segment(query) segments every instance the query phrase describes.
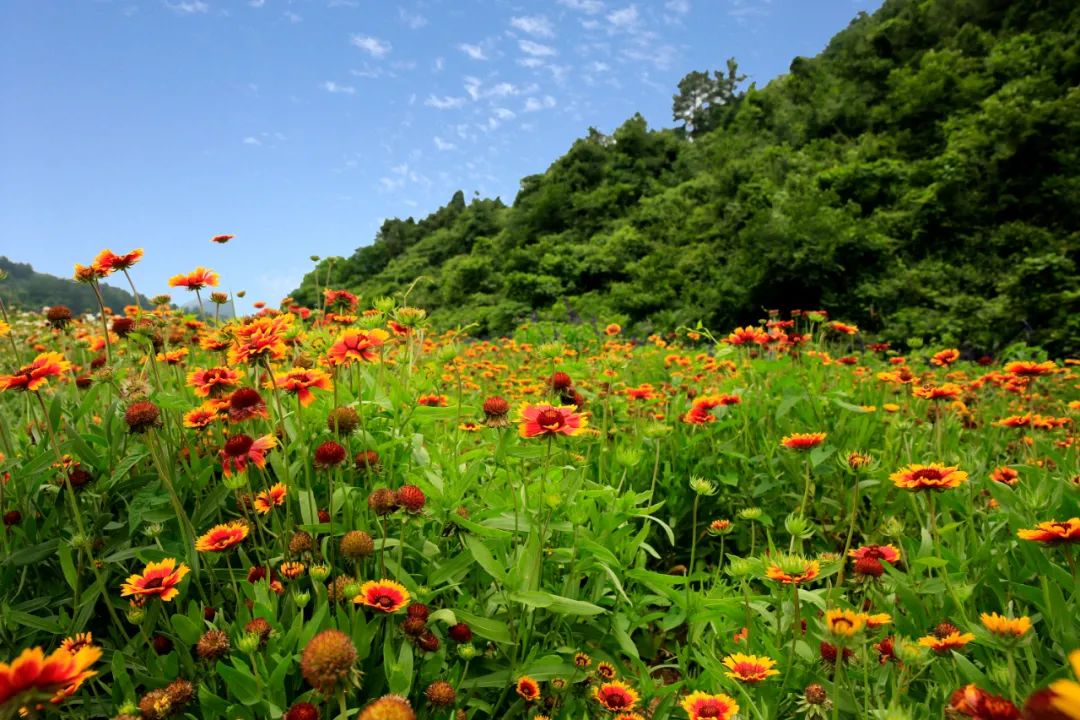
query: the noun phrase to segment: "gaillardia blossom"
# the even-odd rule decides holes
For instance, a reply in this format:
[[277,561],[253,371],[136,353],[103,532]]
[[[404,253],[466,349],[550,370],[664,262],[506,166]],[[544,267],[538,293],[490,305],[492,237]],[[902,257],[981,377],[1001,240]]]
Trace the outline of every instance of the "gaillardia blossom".
[[1020,529],[1017,534],[1020,539],[1037,542],[1048,545],[1056,545],[1066,543],[1080,543],[1080,518],[1075,517],[1065,521],[1054,521],[1040,522],[1035,529]]
[[740,653],[734,653],[724,658],[723,663],[728,669],[726,676],[737,681],[748,684],[755,684],[761,682],[774,675],[778,675],[779,671],[774,669],[776,662],[770,657],[749,655]]
[[734,699],[724,694],[710,694],[700,691],[689,694],[679,705],[688,715],[690,720],[730,720],[739,710],[739,706]]
[[10,390],[37,391],[48,383],[48,379],[52,377],[60,377],[71,369],[71,364],[59,352],[45,352],[36,356],[30,364],[22,367],[12,375],[0,375],[0,390]]
[[171,277],[168,282],[170,287],[183,287],[190,291],[196,291],[208,286],[213,287],[218,286],[219,276],[212,271],[202,267],[198,267],[193,271],[187,274],[179,274]]
[[156,596],[165,602],[170,601],[179,594],[178,586],[181,581],[189,572],[189,568],[183,563],[178,563],[174,558],[166,558],[161,561],[148,563],[141,574],[132,574],[122,585],[121,597],[134,596],[134,600],[141,602],[149,597]]
[[394,613],[408,605],[410,600],[410,594],[404,586],[396,582],[386,579],[378,581],[370,581],[363,584],[358,595],[352,600],[356,604],[361,604],[383,613]]
[[75,692],[85,680],[97,674],[88,668],[100,659],[103,651],[99,647],[88,645],[73,653],[61,647],[46,657],[41,647],[27,648],[11,663],[0,662],[0,709],[14,699],[13,705],[32,705],[51,696],[51,703],[58,704]]
[[326,372],[318,369],[310,369],[294,368],[283,374],[274,374],[274,384],[288,393],[295,395],[302,407],[307,407],[316,400],[312,388],[327,391],[333,389],[330,377]]
[[356,361],[372,362],[378,359],[379,348],[383,346],[389,337],[389,333],[381,329],[375,329],[368,331],[350,329],[341,334],[327,352],[326,358],[329,365],[346,365]]
[[250,528],[245,522],[237,520],[224,524],[219,524],[198,538],[195,544],[196,550],[200,552],[222,552],[229,549],[243,541],[250,534]]
[[277,445],[276,437],[267,435],[254,439],[247,435],[242,434],[228,437],[220,453],[224,476],[228,477],[235,473],[245,472],[249,461],[260,469],[265,468],[266,462],[265,453]]
[[929,490],[938,491],[955,488],[968,480],[968,474],[953,466],[948,466],[938,463],[933,463],[928,465],[912,464],[898,470],[889,476],[896,487],[916,491],[922,491]]
[[539,436],[552,437],[560,434],[570,436],[576,435],[589,424],[585,415],[577,412],[574,406],[530,405],[522,408],[520,412],[519,435],[524,438],[531,438]]
[[827,436],[827,433],[821,432],[815,432],[811,433],[795,433],[783,437],[781,441],[781,445],[786,448],[796,450],[809,450],[822,444]]

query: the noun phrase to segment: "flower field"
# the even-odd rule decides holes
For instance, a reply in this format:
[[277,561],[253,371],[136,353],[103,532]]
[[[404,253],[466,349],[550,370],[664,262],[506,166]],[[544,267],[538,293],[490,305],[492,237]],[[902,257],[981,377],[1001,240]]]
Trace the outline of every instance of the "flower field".
[[[424,311],[386,298],[363,301],[344,290],[325,289],[321,308],[260,308],[254,316],[225,321],[215,311],[231,301],[212,271],[201,268],[169,281],[207,304],[202,315],[184,315],[165,298],[81,319],[60,306],[35,314],[4,307],[0,341],[0,720],[17,717],[410,720],[414,718],[640,719],[937,718],[1080,719],[1080,469],[1076,439],[1080,360],[1048,359],[1027,348],[1007,357],[968,359],[950,347],[897,352],[819,311],[772,315],[732,332],[680,327],[646,339],[625,337],[618,326],[525,326],[510,338],[483,340],[430,328]],[[75,277],[95,288],[109,274],[131,283],[141,253],[104,253]]]

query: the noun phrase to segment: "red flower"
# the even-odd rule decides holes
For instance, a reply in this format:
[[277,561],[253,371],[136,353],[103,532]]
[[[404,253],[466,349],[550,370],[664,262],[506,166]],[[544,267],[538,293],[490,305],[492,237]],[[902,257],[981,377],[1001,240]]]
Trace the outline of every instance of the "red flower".
[[254,501],[255,510],[261,514],[267,514],[271,512],[274,507],[284,505],[287,498],[287,487],[282,483],[276,483],[269,488],[258,493]]
[[252,462],[260,469],[264,468],[266,463],[265,453],[276,446],[277,442],[273,435],[265,435],[256,440],[246,435],[241,434],[232,436],[228,439],[220,453],[224,475],[229,478],[233,473],[244,472],[247,468],[248,462]]
[[374,329],[369,331],[355,330],[348,330],[340,335],[327,352],[327,362],[331,365],[347,365],[356,360],[370,362],[378,359],[378,349],[382,347],[389,337],[389,333],[380,329]]
[[576,435],[587,426],[587,417],[582,414],[575,412],[576,408],[569,406],[536,405],[523,407],[520,413],[519,435],[524,438],[530,438],[539,436],[552,437],[560,434],[570,436]]
[[174,276],[169,279],[169,287],[183,287],[190,291],[196,291],[208,286],[215,287],[218,285],[219,275],[203,267],[199,267],[187,275],[179,274]]
[[972,683],[963,688],[956,690],[950,700],[949,709],[957,715],[974,718],[978,720],[1019,720],[1021,716],[1017,707],[1008,699],[988,693]]
[[118,270],[123,271],[129,269],[142,258],[144,253],[142,249],[136,249],[124,255],[117,255],[106,249],[98,254],[92,264],[93,269],[103,278]]
[[384,579],[379,581],[370,581],[363,584],[360,589],[360,594],[353,599],[354,604],[361,604],[383,613],[393,613],[408,605],[410,599],[410,595],[405,587],[396,582]]
[[211,238],[211,242],[220,244],[224,244],[235,237],[234,235],[230,234],[220,234],[222,235],[217,235]]
[[187,384],[193,388],[196,396],[201,397],[220,396],[229,388],[237,385],[240,380],[240,372],[227,367],[216,367],[205,369],[196,369],[187,374]]
[[183,562],[178,564],[174,558],[167,558],[157,563],[150,563],[146,565],[142,573],[129,576],[122,586],[121,596],[125,597],[134,595],[136,600],[140,602],[151,596],[156,596],[166,602],[171,600],[179,594],[177,587],[181,581],[190,570]]
[[221,552],[227,550],[243,541],[248,535],[250,530],[247,524],[242,521],[233,521],[226,524],[219,524],[198,538],[195,544],[196,550],[200,552]]
[[330,377],[325,371],[314,369],[306,369],[294,368],[286,373],[274,375],[274,381],[276,386],[291,394],[295,394],[303,407],[309,406],[316,398],[310,389],[314,388],[326,391],[333,389]]
[[816,432],[814,433],[796,433],[788,435],[782,438],[781,445],[789,449],[798,450],[809,450],[823,443],[828,433]]
[[47,384],[50,377],[59,377],[70,370],[71,364],[58,352],[45,352],[38,355],[31,364],[22,367],[14,375],[0,375],[0,390],[9,390],[13,389],[35,391]]

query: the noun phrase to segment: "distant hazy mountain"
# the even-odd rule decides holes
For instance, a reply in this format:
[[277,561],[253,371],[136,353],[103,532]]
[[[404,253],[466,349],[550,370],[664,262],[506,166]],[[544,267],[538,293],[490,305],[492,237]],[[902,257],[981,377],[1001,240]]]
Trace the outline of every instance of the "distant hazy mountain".
[[[73,280],[35,271],[30,264],[14,262],[0,255],[0,269],[8,273],[7,279],[0,282],[0,296],[9,306],[32,310],[38,310],[46,306],[65,305],[76,313],[98,312],[98,303],[91,288]],[[134,304],[133,295],[129,292],[102,284],[102,293],[106,306],[119,313],[127,305]],[[144,296],[140,296],[145,307],[149,305],[149,300]]]

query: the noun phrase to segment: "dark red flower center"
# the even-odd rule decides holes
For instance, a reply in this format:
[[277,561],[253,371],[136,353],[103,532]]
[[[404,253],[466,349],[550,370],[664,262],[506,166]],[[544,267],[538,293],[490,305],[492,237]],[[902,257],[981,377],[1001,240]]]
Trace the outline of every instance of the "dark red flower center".
[[556,409],[545,409],[540,412],[537,417],[537,422],[542,428],[549,429],[557,429],[563,426],[563,416]]
[[247,455],[255,441],[249,436],[241,434],[230,437],[226,442],[224,448],[224,452],[227,456],[234,457],[241,457]]

